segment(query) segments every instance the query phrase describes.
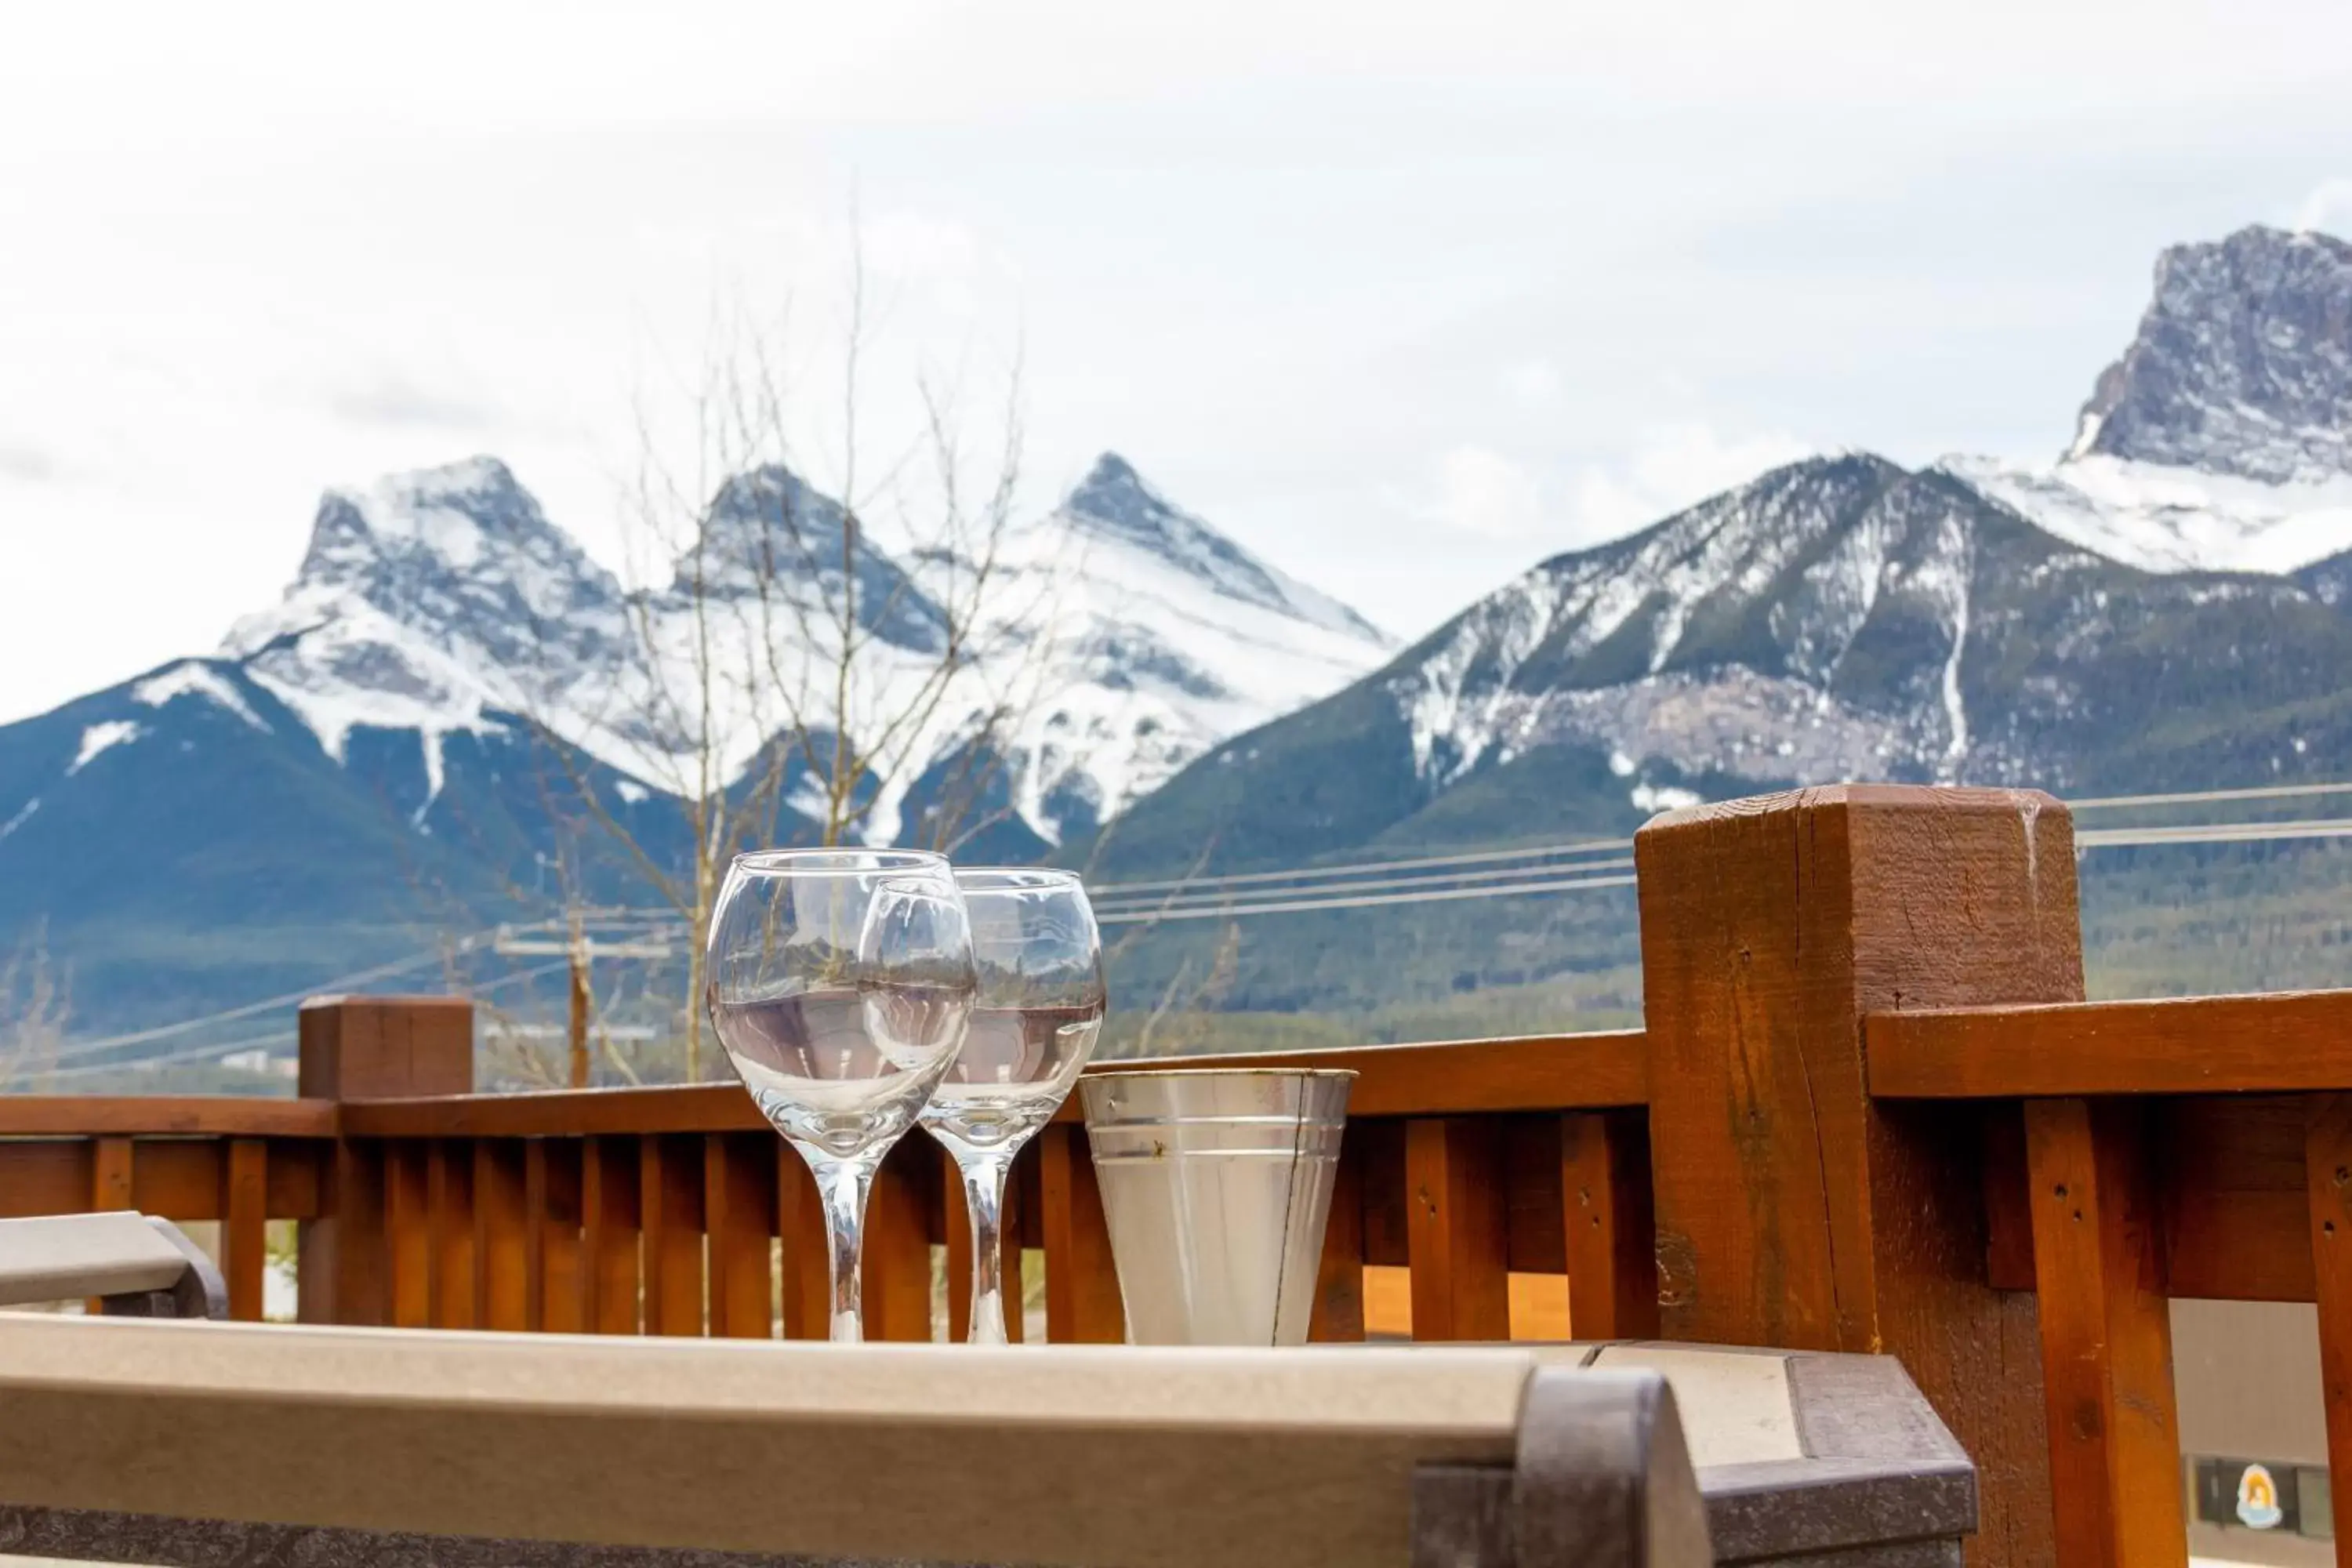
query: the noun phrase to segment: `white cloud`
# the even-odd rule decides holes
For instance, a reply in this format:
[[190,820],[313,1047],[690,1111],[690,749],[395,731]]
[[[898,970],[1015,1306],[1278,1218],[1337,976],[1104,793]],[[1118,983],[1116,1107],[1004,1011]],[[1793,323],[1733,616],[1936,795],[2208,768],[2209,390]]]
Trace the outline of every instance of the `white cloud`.
[[1787,434],[1770,433],[1727,437],[1705,422],[1685,422],[1653,426],[1643,431],[1622,459],[1585,468],[1575,481],[1565,547],[1580,548],[1606,542],[1644,527],[1711,495],[1744,483],[1767,470],[1806,455],[1811,448]]
[[1535,358],[1512,366],[1504,374],[1503,386],[1508,395],[1522,405],[1541,405],[1556,401],[1563,391],[1563,381],[1558,368],[1549,361]]
[[2309,193],[2297,210],[2293,226],[2299,232],[2322,231],[2352,237],[2352,176],[2326,179]]
[[1488,447],[1465,445],[1450,449],[1442,459],[1441,520],[1452,528],[1491,538],[1515,541],[1534,536],[1541,523],[1541,502],[1537,479],[1528,468]]

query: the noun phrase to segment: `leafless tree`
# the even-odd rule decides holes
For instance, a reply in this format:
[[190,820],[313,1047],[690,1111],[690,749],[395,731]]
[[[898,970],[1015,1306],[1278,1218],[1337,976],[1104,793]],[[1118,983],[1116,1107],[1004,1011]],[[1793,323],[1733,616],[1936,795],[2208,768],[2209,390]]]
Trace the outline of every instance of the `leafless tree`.
[[[627,515],[634,576],[669,563],[669,582],[628,595],[614,645],[617,677],[589,711],[570,694],[542,702],[534,721],[567,772],[595,837],[611,841],[683,929],[688,973],[681,1028],[688,1077],[700,1077],[704,944],[728,860],[747,845],[888,841],[951,849],[1009,811],[1017,731],[1046,694],[1053,641],[1054,559],[1014,517],[1022,449],[1018,365],[1007,375],[1000,418],[976,452],[964,435],[958,384],[921,382],[919,430],[898,449],[869,461],[860,416],[866,402],[869,303],[863,259],[853,258],[840,377],[822,393],[840,427],[824,491],[804,479],[793,435],[803,384],[786,376],[780,337],[737,316],[724,325],[691,393],[695,449],[683,464],[665,454],[641,415],[639,463]],[[632,774],[675,802],[676,820],[651,827],[596,763]],[[924,811],[911,820],[906,808],[919,777]]]

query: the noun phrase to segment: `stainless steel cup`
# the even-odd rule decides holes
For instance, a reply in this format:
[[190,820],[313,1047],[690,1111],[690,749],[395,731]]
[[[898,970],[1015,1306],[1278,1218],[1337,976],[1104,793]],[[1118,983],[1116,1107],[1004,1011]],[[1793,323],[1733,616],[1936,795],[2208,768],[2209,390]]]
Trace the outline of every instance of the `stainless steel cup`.
[[1266,1346],[1306,1342],[1353,1071],[1212,1068],[1106,1073],[1081,1080],[1086,1121],[1132,1343]]

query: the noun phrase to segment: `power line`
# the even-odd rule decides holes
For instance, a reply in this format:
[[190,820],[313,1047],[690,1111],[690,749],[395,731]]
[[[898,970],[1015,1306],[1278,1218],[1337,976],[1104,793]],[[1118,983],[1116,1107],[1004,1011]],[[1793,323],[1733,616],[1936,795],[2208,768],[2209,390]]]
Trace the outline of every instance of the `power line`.
[[2066,801],[2066,805],[2074,811],[2248,800],[2284,798],[2336,794],[2352,793],[2352,783],[2326,783],[2105,797]]
[[1102,924],[1119,924],[1162,921],[1233,918],[1255,915],[1378,907],[1389,905],[1554,893],[1563,891],[1633,886],[1636,879],[1630,875],[1608,877],[1348,897],[1297,899],[1213,908],[1186,908],[1167,911],[1120,911],[1097,917]]
[[1251,884],[1296,879],[1307,877],[1335,878],[1432,867],[1578,855],[1631,848],[1633,840],[1626,837],[1580,841],[1516,849],[1493,850],[1430,857],[1161,880],[1101,884],[1090,890],[1107,893],[1134,893]]
[[[1570,841],[1512,848],[1197,877],[1093,885],[1089,892],[1110,897],[1123,908],[1128,902],[1118,896],[1163,891],[1184,897],[1221,889],[1281,882],[1307,882],[1320,891],[1323,884],[1390,871],[1594,855],[1632,848],[1632,837]],[[2279,798],[2352,793],[2352,782],[2097,797],[2063,803],[2075,811]],[[1518,874],[1536,874],[1540,868],[1521,867]],[[1305,894],[1307,888],[1268,890]]]
[[[283,1006],[295,1005],[310,997],[409,972],[452,956],[452,952],[434,951],[320,982],[301,990],[164,1025],[94,1040],[74,1042],[77,1054],[86,1054],[124,1045],[140,1044],[184,1033],[206,1025],[230,1021]],[[461,953],[479,945],[491,933],[484,932],[462,940],[453,951]]]
[[2076,835],[2078,847],[2085,848],[2112,847],[2168,844],[2233,843],[2281,840],[2333,838],[2352,836],[2352,816],[2274,823],[2218,824],[2094,830]]
[[[1300,897],[1341,892],[1361,892],[1435,885],[1465,885],[1521,878],[1555,868],[1516,866],[1498,869],[1373,879],[1370,881],[1318,882],[1304,887],[1263,889],[1265,893]],[[1129,913],[1181,909],[1229,897],[1213,889],[1200,893],[1171,894],[1163,900],[1113,900],[1110,912]],[[1586,872],[1631,868],[1634,862],[1629,856],[1557,868],[1560,871]],[[1096,906],[1098,919],[1104,914],[1103,906]]]
[[42,1081],[84,1078],[91,1076],[141,1071],[161,1067],[184,1064],[292,1041],[298,1037],[295,1032],[281,1030],[267,1035],[251,1037],[229,1042],[185,1047],[156,1057],[127,1058],[118,1061],[24,1073],[25,1078]]

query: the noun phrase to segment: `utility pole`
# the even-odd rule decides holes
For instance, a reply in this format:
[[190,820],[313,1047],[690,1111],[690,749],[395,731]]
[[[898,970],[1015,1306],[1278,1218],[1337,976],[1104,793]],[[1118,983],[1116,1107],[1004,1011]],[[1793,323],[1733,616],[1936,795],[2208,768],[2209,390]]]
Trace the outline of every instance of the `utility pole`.
[[563,939],[521,937],[501,926],[493,947],[498,953],[518,955],[563,955],[568,961],[569,983],[568,1038],[570,1086],[576,1089],[588,1087],[590,1072],[588,1040],[593,1005],[590,968],[594,958],[664,959],[672,955],[671,944],[656,938],[602,939],[589,934],[585,927],[591,911],[576,906],[566,911]]

